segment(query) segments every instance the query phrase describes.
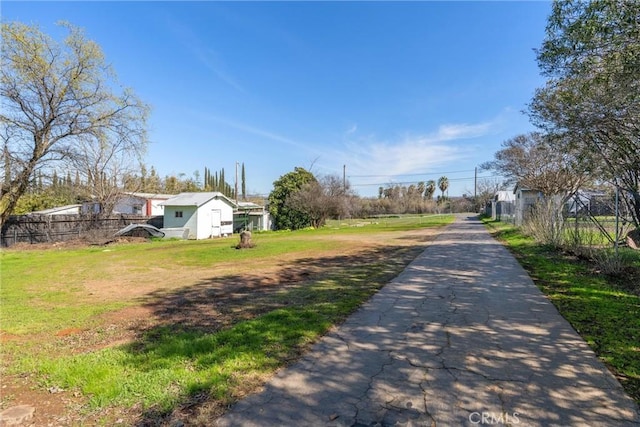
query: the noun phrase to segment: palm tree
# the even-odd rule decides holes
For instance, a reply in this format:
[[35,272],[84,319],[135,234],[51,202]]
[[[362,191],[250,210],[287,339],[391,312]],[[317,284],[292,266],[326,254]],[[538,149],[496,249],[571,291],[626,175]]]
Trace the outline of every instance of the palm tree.
[[432,199],[436,189],[436,185],[435,181],[431,180],[429,180],[426,184],[425,193],[424,191],[425,197],[425,198],[430,200]]
[[445,191],[448,189],[449,185],[449,181],[447,177],[445,176],[443,176],[438,179],[438,188],[441,190],[442,194],[442,199],[446,198],[444,196]]

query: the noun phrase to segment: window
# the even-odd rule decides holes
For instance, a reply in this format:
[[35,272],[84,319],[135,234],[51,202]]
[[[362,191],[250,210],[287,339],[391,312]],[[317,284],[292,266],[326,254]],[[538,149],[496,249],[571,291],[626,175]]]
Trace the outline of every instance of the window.
[[175,211],[175,217],[178,218],[182,218],[183,216],[183,211]]

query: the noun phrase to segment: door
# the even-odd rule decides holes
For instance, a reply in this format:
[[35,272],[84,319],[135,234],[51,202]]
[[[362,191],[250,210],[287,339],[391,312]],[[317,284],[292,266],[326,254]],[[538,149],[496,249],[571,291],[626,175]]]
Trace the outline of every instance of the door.
[[221,210],[219,210],[215,209],[211,211],[211,237],[220,237],[221,235]]

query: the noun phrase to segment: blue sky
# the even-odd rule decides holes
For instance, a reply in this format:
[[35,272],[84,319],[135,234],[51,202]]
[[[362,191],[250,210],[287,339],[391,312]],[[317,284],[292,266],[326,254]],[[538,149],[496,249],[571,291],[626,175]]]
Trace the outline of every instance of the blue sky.
[[319,175],[343,175],[343,164],[352,187],[362,196],[376,195],[379,185],[424,181],[446,175],[450,181],[450,196],[473,192],[473,168],[492,158],[504,140],[534,129],[522,111],[543,81],[536,64],[534,49],[540,47],[551,4],[543,1],[445,2],[122,2],[2,2],[2,18],[38,25],[53,36],[64,34],[54,23],[63,19],[85,29],[86,35],[100,45],[123,85],[131,87],[152,109],[149,125],[150,144],[145,164],[155,167],[160,175],[203,173],[205,166],[213,170],[225,169],[227,178],[233,175],[236,162],[245,163],[247,192],[269,194],[276,179],[300,165]]

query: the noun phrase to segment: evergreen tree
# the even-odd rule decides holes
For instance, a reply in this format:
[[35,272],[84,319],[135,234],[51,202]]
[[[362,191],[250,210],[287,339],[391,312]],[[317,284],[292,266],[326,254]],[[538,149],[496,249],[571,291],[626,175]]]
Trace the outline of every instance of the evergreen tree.
[[245,200],[246,200],[246,185],[245,166],[243,161],[241,171],[241,183],[242,199]]

